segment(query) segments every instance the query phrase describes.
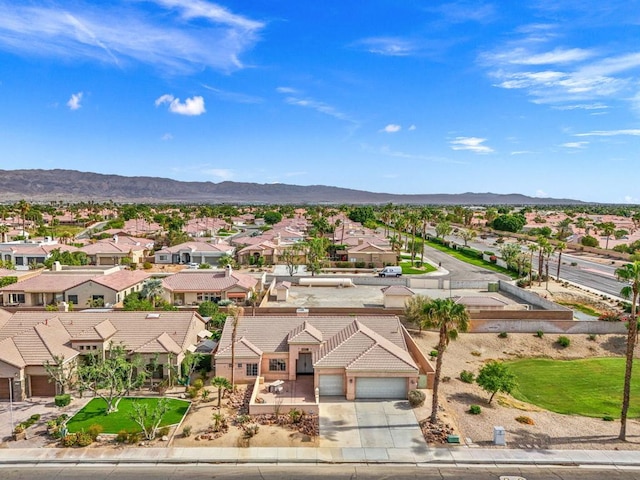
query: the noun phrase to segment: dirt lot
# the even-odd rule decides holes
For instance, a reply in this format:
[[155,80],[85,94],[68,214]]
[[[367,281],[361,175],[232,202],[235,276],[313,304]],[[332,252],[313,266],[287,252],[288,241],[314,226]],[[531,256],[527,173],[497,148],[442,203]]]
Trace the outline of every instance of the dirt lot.
[[[640,422],[636,419],[627,422],[627,442],[618,442],[619,422],[607,422],[600,419],[557,414],[517,401],[510,396],[497,394],[491,405],[487,405],[488,395],[476,385],[462,382],[458,377],[462,370],[469,370],[476,373],[487,360],[506,360],[525,357],[542,357],[560,359],[613,356],[624,355],[625,336],[619,335],[599,335],[595,341],[588,340],[586,335],[572,335],[570,348],[560,350],[554,343],[557,336],[549,335],[539,338],[531,334],[509,334],[508,339],[500,338],[494,333],[481,334],[463,334],[455,341],[451,342],[444,356],[442,377],[451,379],[441,383],[440,398],[443,419],[452,426],[459,435],[462,442],[472,446],[491,447],[493,440],[493,426],[505,427],[507,444],[510,448],[601,449],[640,449]],[[438,340],[436,333],[425,332],[413,336],[424,352],[432,351]],[[418,413],[420,420],[429,416],[431,410],[430,397]],[[514,419],[521,415],[526,415],[534,420],[535,425],[522,425]],[[479,415],[472,415],[466,412],[472,404],[480,405],[483,412]]]

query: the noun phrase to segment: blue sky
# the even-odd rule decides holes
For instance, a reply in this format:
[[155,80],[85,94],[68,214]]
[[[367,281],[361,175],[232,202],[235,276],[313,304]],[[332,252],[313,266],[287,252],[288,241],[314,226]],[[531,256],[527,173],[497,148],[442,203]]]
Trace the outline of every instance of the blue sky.
[[479,192],[510,193],[616,203],[640,203],[637,175],[640,157],[640,1],[531,0],[524,2],[369,0],[360,2],[267,0],[209,2],[204,0],[55,1],[0,0],[0,168],[63,168],[131,176],[148,175],[191,181],[319,184],[390,193],[446,193]]

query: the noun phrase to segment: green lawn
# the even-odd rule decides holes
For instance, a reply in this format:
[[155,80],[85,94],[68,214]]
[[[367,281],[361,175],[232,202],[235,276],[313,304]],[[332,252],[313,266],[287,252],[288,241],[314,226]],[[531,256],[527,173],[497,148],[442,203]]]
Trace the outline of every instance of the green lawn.
[[402,273],[405,275],[410,274],[425,274],[437,270],[437,269],[428,263],[423,263],[421,267],[412,266],[410,261],[401,261],[400,265],[402,269]]
[[[135,431],[140,431],[139,427],[129,416],[132,411],[132,402],[142,402],[149,403],[152,409],[160,399],[158,398],[124,398],[120,401],[117,412],[106,415],[106,402],[99,398],[93,399],[82,409],[67,422],[67,429],[72,433],[84,430],[87,431],[90,426],[94,424],[101,424],[105,433],[117,434],[120,430]],[[164,417],[161,426],[171,425],[179,423],[188,410],[190,402],[176,399],[169,399],[169,410]]]
[[601,313],[586,305],[568,302],[557,302],[561,305],[566,306],[573,309],[588,315],[595,317],[600,317]]
[[[591,417],[602,417],[608,415],[619,419],[622,397],[625,362],[625,358],[594,358],[590,359],[565,361],[545,359],[530,359],[508,362],[509,368],[517,377],[519,386],[512,393],[515,398],[558,413],[579,415]],[[629,418],[640,418],[640,369],[636,368],[633,372]]]

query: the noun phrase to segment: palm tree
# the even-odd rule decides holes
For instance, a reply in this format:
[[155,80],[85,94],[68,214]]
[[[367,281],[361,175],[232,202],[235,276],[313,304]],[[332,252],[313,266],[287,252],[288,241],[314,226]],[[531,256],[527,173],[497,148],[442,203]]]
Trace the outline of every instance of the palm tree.
[[637,340],[638,329],[636,312],[637,308],[638,297],[640,289],[640,261],[636,261],[618,268],[615,272],[618,279],[629,283],[621,291],[621,295],[625,298],[631,298],[631,315],[629,320],[626,350],[626,363],[624,380],[623,397],[621,412],[621,426],[619,436],[619,440],[626,441],[626,426],[628,411],[630,403],[630,396],[632,372],[635,348]]
[[436,362],[436,366],[433,385],[432,410],[430,420],[433,425],[437,422],[438,402],[438,388],[442,369],[443,355],[450,341],[456,339],[459,332],[467,332],[469,323],[469,316],[464,305],[456,303],[453,299],[442,299],[438,298],[425,305],[426,320],[423,327],[437,329],[439,332],[439,340],[436,348],[438,353]]
[[555,249],[554,245],[548,242],[543,246],[543,251],[545,258],[545,270],[546,284],[545,288],[548,290],[549,280],[549,260]]
[[560,281],[560,273],[561,265],[562,251],[566,249],[567,248],[567,244],[565,242],[561,241],[556,244],[555,249],[558,253],[557,275],[557,281]]
[[538,257],[538,285],[541,286],[543,272],[544,262],[545,255],[547,251],[546,249],[549,244],[548,239],[544,238],[546,237],[539,236],[537,242],[539,248]]
[[22,220],[23,228],[22,227],[23,232],[22,232],[24,237],[26,238],[26,216],[29,211],[30,211],[31,207],[29,203],[24,200],[20,200],[18,203],[18,209],[19,209]]
[[530,253],[530,257],[529,276],[530,276],[529,280],[529,285],[533,287],[533,261],[534,253],[538,251],[539,250],[539,246],[535,243],[531,243],[528,245],[528,249]]
[[223,395],[224,390],[231,390],[232,386],[231,382],[227,378],[220,376],[215,376],[211,381],[211,385],[217,389],[218,397],[218,401],[217,406],[219,410],[221,407],[221,402]]
[[5,224],[1,224],[0,227],[0,235],[2,243],[7,241],[7,235],[9,231],[9,226]]
[[234,305],[230,306],[228,310],[232,317],[232,327],[231,350],[231,387],[232,391],[235,391],[235,348],[237,332],[237,326],[240,318],[244,313],[244,308],[239,306]]
[[142,288],[141,292],[141,296],[151,301],[153,307],[155,308],[157,299],[162,297],[162,295],[164,292],[164,288],[161,279],[154,278],[150,278],[145,281]]

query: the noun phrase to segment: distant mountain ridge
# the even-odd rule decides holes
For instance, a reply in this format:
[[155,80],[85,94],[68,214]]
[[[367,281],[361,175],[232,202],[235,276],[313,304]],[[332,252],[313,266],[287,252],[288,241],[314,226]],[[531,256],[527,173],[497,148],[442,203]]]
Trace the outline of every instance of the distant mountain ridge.
[[520,194],[470,193],[454,194],[397,194],[370,192],[352,189],[319,185],[304,186],[284,184],[264,184],[226,181],[218,183],[208,182],[186,182],[156,177],[132,177],[57,169],[24,169],[20,170],[0,170],[0,201],[10,202],[22,200],[41,202],[60,200],[71,201],[103,201],[112,200],[116,202],[160,203],[297,204],[380,204],[384,203],[434,205],[497,205],[501,204],[522,205],[569,205],[586,203],[578,200],[530,197]]

